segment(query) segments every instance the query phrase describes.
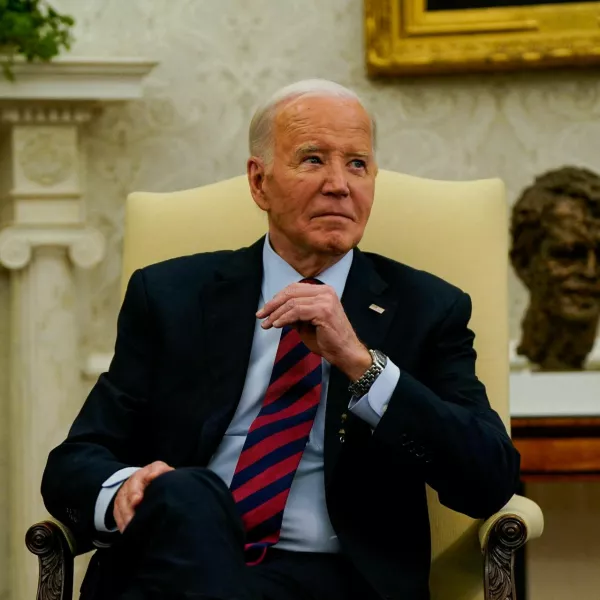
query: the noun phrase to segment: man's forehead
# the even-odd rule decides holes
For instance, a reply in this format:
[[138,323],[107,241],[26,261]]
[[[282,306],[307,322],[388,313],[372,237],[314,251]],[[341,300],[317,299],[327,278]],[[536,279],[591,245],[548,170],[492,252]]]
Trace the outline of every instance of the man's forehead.
[[355,110],[359,114],[368,116],[366,111],[360,102],[356,98],[330,95],[306,94],[290,98],[279,105],[279,113],[283,115],[284,113],[289,117],[295,115],[314,116],[331,109],[337,110],[341,107]]
[[370,134],[372,125],[369,115],[358,101],[350,98],[308,96],[296,98],[289,100],[279,107],[275,120],[277,127],[289,132],[293,130],[326,127],[330,129],[337,129],[346,130],[350,133],[360,133],[365,132]]

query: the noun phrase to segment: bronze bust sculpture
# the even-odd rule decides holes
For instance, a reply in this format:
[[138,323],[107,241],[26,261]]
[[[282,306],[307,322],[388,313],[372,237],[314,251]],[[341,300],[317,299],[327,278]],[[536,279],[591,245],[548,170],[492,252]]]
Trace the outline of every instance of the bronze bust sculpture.
[[600,314],[600,176],[584,168],[566,167],[540,175],[531,186],[525,189],[513,208],[511,225],[512,245],[510,256],[515,271],[530,292],[530,303],[522,323],[522,338],[517,351],[543,370],[561,371],[582,369],[595,340]]

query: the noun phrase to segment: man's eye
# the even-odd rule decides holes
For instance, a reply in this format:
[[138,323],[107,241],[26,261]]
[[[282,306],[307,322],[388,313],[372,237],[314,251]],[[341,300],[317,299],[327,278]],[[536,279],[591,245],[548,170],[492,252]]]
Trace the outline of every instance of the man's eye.
[[362,169],[366,167],[366,163],[364,160],[358,159],[353,159],[350,164],[354,168]]
[[322,162],[319,156],[308,156],[304,158],[303,162],[307,162],[311,164],[321,164]]

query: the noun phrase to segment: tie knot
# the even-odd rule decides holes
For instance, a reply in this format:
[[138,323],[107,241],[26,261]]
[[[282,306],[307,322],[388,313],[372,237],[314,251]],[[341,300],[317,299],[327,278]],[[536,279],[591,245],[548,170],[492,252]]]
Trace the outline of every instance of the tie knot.
[[302,283],[306,283],[314,285],[321,285],[324,283],[323,282],[316,278],[305,278],[300,281]]

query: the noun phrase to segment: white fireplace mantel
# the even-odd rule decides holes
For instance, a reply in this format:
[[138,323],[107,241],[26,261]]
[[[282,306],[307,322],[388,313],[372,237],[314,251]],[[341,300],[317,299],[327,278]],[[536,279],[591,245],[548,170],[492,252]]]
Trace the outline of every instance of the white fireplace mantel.
[[14,66],[15,82],[0,78],[0,100],[29,101],[60,101],[93,102],[126,101],[142,98],[142,81],[158,63],[154,61],[134,58],[115,58],[109,59],[64,57],[56,59],[49,63],[27,63],[19,60]]
[[38,490],[48,453],[64,436],[67,424],[63,415],[72,415],[81,402],[81,371],[77,368],[81,354],[77,302],[76,269],[91,269],[104,258],[105,238],[86,221],[85,186],[84,126],[108,103],[134,101],[143,97],[143,81],[157,63],[139,59],[95,59],[66,57],[49,63],[27,63],[20,60],[14,67],[16,82],[0,79],[0,268],[9,269],[10,279],[9,428],[9,486],[10,600],[25,600],[34,597],[37,579],[35,561],[25,548],[23,536],[28,527],[46,516]]

